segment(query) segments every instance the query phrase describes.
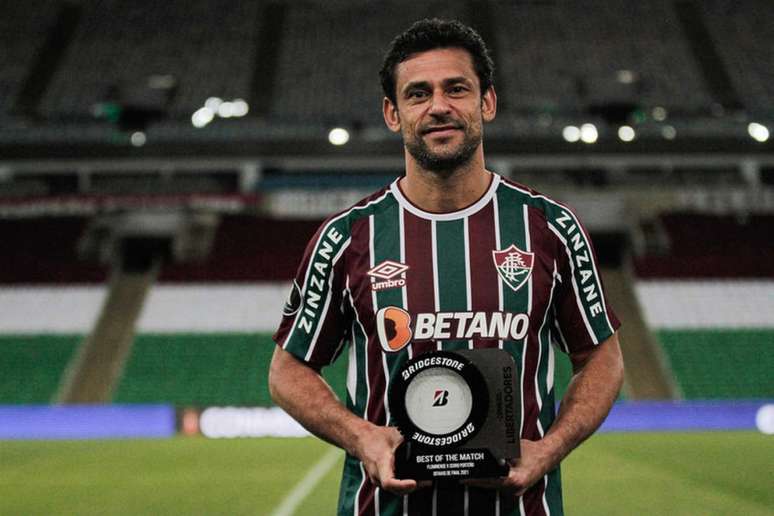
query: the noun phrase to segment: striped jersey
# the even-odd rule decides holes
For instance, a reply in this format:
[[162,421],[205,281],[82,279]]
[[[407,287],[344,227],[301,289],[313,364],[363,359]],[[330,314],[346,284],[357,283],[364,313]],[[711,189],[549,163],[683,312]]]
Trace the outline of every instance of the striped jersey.
[[[274,341],[299,359],[318,368],[330,364],[342,353],[348,354],[347,407],[357,415],[378,425],[393,425],[388,402],[389,385],[403,363],[419,354],[434,350],[498,347],[510,352],[518,365],[522,392],[520,429],[522,439],[539,440],[556,417],[553,383],[554,347],[565,353],[583,350],[601,343],[615,332],[619,323],[606,301],[590,238],[571,208],[494,173],[488,190],[476,203],[462,210],[443,214],[424,212],[404,197],[398,181],[325,221],[308,244]],[[461,487],[449,491],[426,487],[402,498],[373,486],[358,459],[346,456],[338,504],[339,515],[480,515],[563,514],[559,468],[550,472],[519,499],[497,491]]]

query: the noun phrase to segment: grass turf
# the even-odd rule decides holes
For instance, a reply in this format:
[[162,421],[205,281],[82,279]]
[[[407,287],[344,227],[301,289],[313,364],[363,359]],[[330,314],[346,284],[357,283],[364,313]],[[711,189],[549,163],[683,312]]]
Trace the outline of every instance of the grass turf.
[[[269,439],[211,440],[183,437],[166,440],[70,441],[0,441],[0,514],[133,514],[269,514],[308,469],[329,447],[316,439]],[[721,432],[713,433],[602,434],[594,437],[570,456],[563,466],[566,513],[577,515],[634,514],[706,515],[721,514],[772,515],[774,493],[770,488],[772,437],[750,432]],[[298,515],[334,514],[341,460],[298,507]]]

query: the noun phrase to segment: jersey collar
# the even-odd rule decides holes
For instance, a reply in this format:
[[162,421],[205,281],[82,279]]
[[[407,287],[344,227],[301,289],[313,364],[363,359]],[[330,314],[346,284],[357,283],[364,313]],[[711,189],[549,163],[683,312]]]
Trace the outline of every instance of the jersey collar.
[[492,178],[488,189],[476,202],[465,208],[453,212],[437,213],[425,211],[413,204],[406,198],[398,184],[400,179],[396,179],[390,186],[390,190],[401,206],[415,216],[429,220],[442,221],[456,220],[470,216],[477,212],[489,203],[496,191],[500,181],[500,175],[492,172]]

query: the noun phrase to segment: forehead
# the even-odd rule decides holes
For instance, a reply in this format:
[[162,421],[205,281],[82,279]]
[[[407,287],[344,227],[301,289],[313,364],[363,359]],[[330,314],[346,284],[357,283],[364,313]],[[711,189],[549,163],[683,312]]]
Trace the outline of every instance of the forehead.
[[446,78],[463,76],[471,80],[474,84],[478,84],[477,77],[471,56],[468,51],[460,48],[440,48],[413,54],[397,65],[395,70],[397,91],[400,91],[407,83],[426,82],[431,84],[442,81]]

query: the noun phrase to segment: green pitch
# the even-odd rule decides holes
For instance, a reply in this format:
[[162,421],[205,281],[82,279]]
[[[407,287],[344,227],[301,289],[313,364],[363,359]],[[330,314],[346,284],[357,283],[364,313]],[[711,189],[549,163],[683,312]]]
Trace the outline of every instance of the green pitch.
[[[0,441],[0,514],[19,515],[47,514],[112,515],[165,514],[235,514],[271,515],[315,463],[331,448],[315,439],[269,439],[209,440],[201,438],[177,438],[166,440],[35,442]],[[593,437],[564,463],[565,506],[569,515],[669,514],[674,515],[770,515],[774,514],[774,491],[771,487],[773,437],[750,432],[607,434]],[[297,515],[333,515],[341,458],[319,480],[307,497],[298,497]]]

